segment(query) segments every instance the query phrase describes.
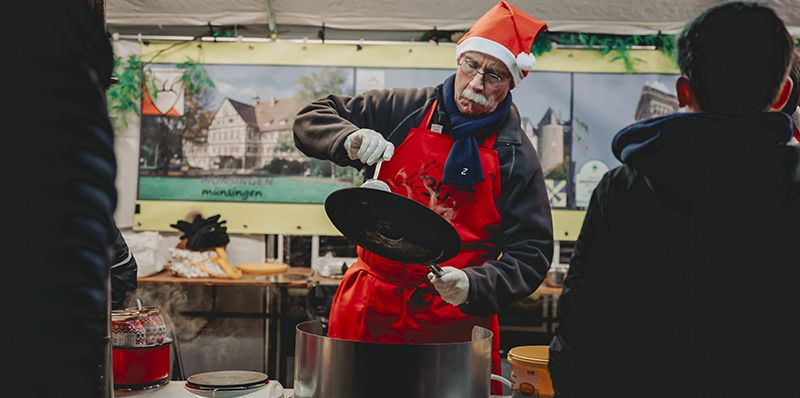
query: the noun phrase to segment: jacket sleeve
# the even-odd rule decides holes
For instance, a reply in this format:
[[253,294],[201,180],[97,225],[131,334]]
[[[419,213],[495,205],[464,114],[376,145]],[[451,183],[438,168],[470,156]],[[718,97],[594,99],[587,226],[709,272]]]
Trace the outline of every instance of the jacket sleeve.
[[489,315],[494,314],[508,307],[514,302],[531,294],[543,281],[552,260],[553,244],[552,219],[541,168],[534,148],[528,140],[524,139],[521,145],[510,144],[498,149],[502,172],[504,168],[508,168],[503,179],[501,205],[502,222],[497,241],[499,254],[496,260],[488,261],[483,266],[465,268],[470,284],[470,289],[467,302],[461,306],[463,312],[475,315]]
[[119,229],[115,226],[115,233],[112,250],[113,248],[111,271],[111,281],[112,309],[121,309],[124,307],[126,296],[137,288],[137,278],[138,266],[136,261],[129,249]]
[[361,128],[372,129],[387,137],[412,113],[422,106],[433,93],[432,87],[424,89],[398,89],[372,90],[357,96],[348,96],[330,95],[315,101],[303,108],[295,118],[293,129],[296,147],[305,154],[310,157],[332,161],[341,166],[351,166],[359,168],[363,166],[360,162],[349,159],[344,148],[344,142],[347,136]]
[[596,372],[592,369],[602,363],[603,354],[597,351],[603,344],[601,334],[604,327],[604,316],[607,312],[600,300],[604,295],[603,268],[612,264],[613,260],[606,207],[606,199],[609,189],[611,173],[607,173],[593,192],[576,246],[570,262],[570,266],[558,306],[558,327],[550,347],[550,360],[549,365],[555,388],[564,396],[588,392],[580,389],[593,385],[589,381]]

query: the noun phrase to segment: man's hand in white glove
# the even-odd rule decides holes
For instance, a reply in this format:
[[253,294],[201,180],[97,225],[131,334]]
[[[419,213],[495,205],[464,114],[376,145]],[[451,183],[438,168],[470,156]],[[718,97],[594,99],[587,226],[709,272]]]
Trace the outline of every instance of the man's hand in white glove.
[[469,292],[469,279],[465,272],[456,268],[447,266],[442,268],[444,275],[441,277],[437,277],[432,273],[427,274],[429,279],[441,296],[443,300],[452,305],[457,306],[463,304],[467,300]]
[[347,136],[344,143],[344,147],[350,159],[354,160],[358,160],[368,165],[372,165],[382,158],[386,161],[390,160],[394,152],[394,145],[388,141],[379,133],[370,129],[360,129]]

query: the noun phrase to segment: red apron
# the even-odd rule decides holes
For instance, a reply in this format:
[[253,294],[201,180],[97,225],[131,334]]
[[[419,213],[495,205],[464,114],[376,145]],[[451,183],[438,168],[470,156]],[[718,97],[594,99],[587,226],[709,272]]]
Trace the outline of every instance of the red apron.
[[[472,327],[477,325],[490,329],[493,333],[492,373],[500,375],[499,328],[497,316],[481,317],[464,314],[459,308],[444,302],[427,279],[428,267],[418,264],[404,264],[385,258],[358,247],[358,259],[346,273],[336,292],[329,319],[329,337],[366,341],[394,343],[437,343],[470,341]],[[501,216],[497,206],[500,199],[500,171],[497,153],[493,148],[496,133],[489,137],[478,147],[485,180],[470,187],[464,188],[441,183],[444,165],[453,142],[452,136],[427,130],[436,104],[435,100],[419,127],[412,129],[398,147],[390,161],[385,161],[381,167],[379,178],[388,184],[393,192],[410,198],[429,207],[451,222],[461,237],[462,249],[455,257],[440,265],[460,268],[482,265],[495,250],[491,234],[500,230]],[[499,395],[502,391],[500,384],[492,381],[492,392]]]

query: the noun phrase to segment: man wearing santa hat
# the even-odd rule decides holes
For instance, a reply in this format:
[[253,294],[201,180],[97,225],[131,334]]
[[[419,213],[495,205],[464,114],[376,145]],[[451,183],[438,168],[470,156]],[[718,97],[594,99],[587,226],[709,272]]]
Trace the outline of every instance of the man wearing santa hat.
[[439,86],[417,89],[393,89],[369,91],[353,97],[332,95],[313,102],[299,112],[294,125],[295,145],[308,156],[330,160],[339,165],[367,169],[371,174],[377,161],[384,160],[377,177],[388,184],[393,192],[407,196],[445,215],[461,236],[461,252],[445,264],[443,277],[433,277],[422,264],[400,264],[359,247],[357,261],[349,268],[336,294],[330,316],[329,336],[366,341],[412,343],[468,341],[475,324],[494,331],[493,373],[500,374],[497,312],[533,292],[540,285],[550,265],[553,248],[552,223],[542,172],[534,147],[523,132],[518,111],[512,102],[511,90],[522,82],[536,62],[530,50],[536,35],[546,29],[546,25],[502,0],[480,18],[459,42],[456,51],[457,71]]

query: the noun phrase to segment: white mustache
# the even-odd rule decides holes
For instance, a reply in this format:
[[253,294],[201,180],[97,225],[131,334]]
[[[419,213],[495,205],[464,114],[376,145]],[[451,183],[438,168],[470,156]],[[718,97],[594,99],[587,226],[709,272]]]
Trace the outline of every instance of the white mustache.
[[479,93],[475,92],[468,87],[465,87],[460,96],[469,100],[483,106],[490,106],[490,101],[486,97]]

